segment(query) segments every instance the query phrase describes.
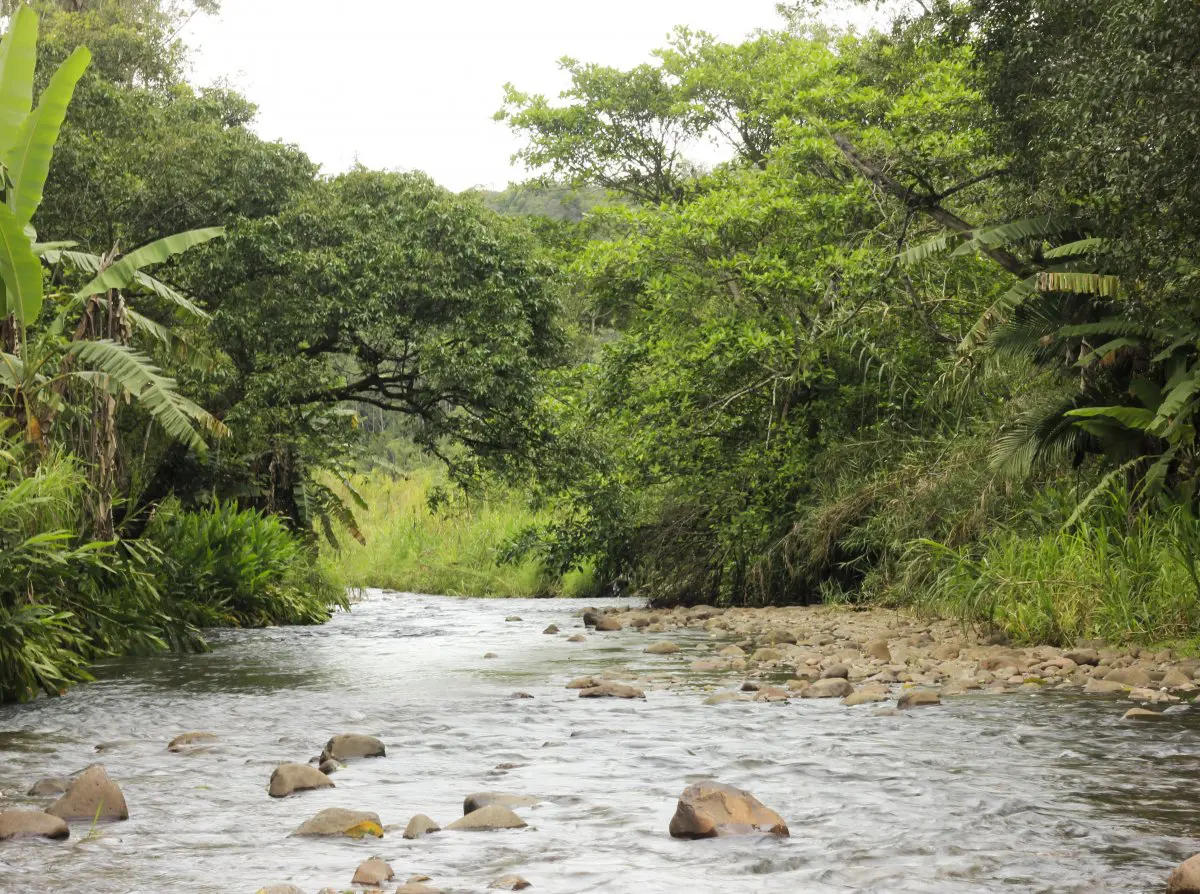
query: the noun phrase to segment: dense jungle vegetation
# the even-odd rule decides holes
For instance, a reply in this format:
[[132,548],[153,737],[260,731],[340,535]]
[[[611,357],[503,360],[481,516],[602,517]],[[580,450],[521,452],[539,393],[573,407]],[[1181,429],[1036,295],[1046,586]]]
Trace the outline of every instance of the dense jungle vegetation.
[[[298,148],[256,137],[253,105],[230,89],[191,87],[176,26],[198,6],[151,0],[10,0],[0,63],[0,279],[0,700],[61,691],[102,655],[203,646],[203,627],[322,621],[344,599],[344,583],[491,594],[634,592],[668,603],[889,602],[947,614],[1030,641],[1187,638],[1200,628],[1196,419],[1200,390],[1200,165],[1200,14],[1192,0],[933,0],[864,35],[830,28],[814,3],[781,4],[779,20],[738,45],[680,27],[647,63],[628,70],[564,59],[572,87],[556,99],[505,87],[498,117],[523,138],[519,157],[540,179],[499,193],[452,194],[419,173],[321,172]],[[729,160],[709,167],[694,161],[713,140]]]

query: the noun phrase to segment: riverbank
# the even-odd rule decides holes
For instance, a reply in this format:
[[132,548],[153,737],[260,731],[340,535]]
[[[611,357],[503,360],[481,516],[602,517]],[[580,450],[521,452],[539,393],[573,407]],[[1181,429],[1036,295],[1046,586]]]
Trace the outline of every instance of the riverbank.
[[[1199,689],[1200,659],[1178,657],[1171,649],[1149,650],[1137,646],[1115,647],[1098,642],[1067,648],[1048,646],[1013,647],[1001,642],[983,641],[950,620],[924,620],[885,608],[859,611],[833,607],[719,608],[703,606],[660,611],[641,609],[585,609],[582,616],[597,629],[640,631],[647,637],[647,651],[664,655],[682,654],[682,648],[667,636],[675,631],[704,631],[714,641],[706,656],[690,656],[681,673],[745,678],[739,694],[713,697],[720,700],[784,701],[790,698],[838,698],[850,706],[896,699],[900,707],[938,704],[942,698],[978,692],[998,693],[1047,689],[1122,696],[1132,703],[1168,707],[1191,701]],[[1165,714],[1137,709],[1129,718],[1147,719]]]

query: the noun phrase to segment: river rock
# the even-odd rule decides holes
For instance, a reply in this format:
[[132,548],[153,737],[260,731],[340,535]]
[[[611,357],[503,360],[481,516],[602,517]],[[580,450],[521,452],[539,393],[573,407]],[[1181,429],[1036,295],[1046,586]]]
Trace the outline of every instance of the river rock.
[[327,776],[332,774],[341,768],[341,765],[335,760],[330,759],[328,760],[320,761],[319,768],[318,766],[319,771]]
[[579,690],[579,698],[619,698],[624,699],[645,698],[644,691],[636,687],[610,681],[601,681],[597,685]]
[[749,698],[738,692],[720,692],[710,695],[704,699],[703,704],[708,706],[719,705],[735,701],[745,701]]
[[1140,708],[1132,708],[1125,712],[1121,720],[1153,720],[1164,716],[1161,712]]
[[103,766],[99,764],[92,764],[73,780],[67,790],[46,812],[67,820],[77,819],[82,820],[127,820],[129,815],[127,806],[119,786],[109,778]]
[[71,779],[64,777],[43,777],[35,782],[27,792],[27,796],[39,797],[60,796],[70,787]]
[[1063,656],[1079,665],[1087,665],[1094,666],[1099,664],[1100,656],[1097,650],[1088,648],[1090,649],[1078,649],[1065,652]]
[[1152,682],[1147,672],[1139,667],[1131,667],[1127,668],[1118,668],[1111,671],[1104,678],[1106,682],[1116,682],[1130,688],[1147,688],[1151,686]]
[[736,645],[730,645],[721,649],[718,653],[719,656],[733,658],[744,658],[746,654],[745,650]]
[[586,637],[581,634],[573,634],[567,638],[567,642],[575,643],[584,642],[586,641]]
[[1127,687],[1120,683],[1114,680],[1100,679],[1089,679],[1083,688],[1083,692],[1087,693],[1102,694],[1107,694],[1126,691]]
[[756,650],[751,656],[750,660],[756,662],[761,662],[776,661],[782,659],[782,653],[778,650],[774,648],[768,648],[764,647]]
[[870,657],[885,663],[890,663],[892,659],[887,640],[875,640],[868,644],[866,650],[866,654]]
[[887,699],[887,695],[886,691],[865,687],[851,693],[843,699],[843,704],[851,707],[871,703],[878,703]]
[[216,733],[201,731],[194,731],[181,734],[172,739],[167,746],[168,751],[174,753],[187,753],[206,750],[219,743],[220,739]]
[[559,633],[560,629],[554,624],[550,624],[543,630],[543,634],[551,635]]
[[508,875],[493,881],[488,888],[512,891],[523,890],[532,887],[532,884],[522,877],[518,875]]
[[386,756],[385,746],[381,740],[372,736],[352,733],[336,735],[331,738],[325,746],[320,757],[321,762],[331,759],[340,762],[344,762],[350,759],[380,757]]
[[1189,689],[1194,688],[1194,684],[1189,676],[1185,674],[1177,668],[1169,668],[1163,675],[1159,683],[1162,686],[1173,689]]
[[509,808],[500,804],[491,804],[472,812],[446,826],[447,831],[487,831],[525,828],[528,824]]
[[897,706],[901,711],[920,707],[941,705],[941,701],[937,692],[926,689],[911,689],[901,694]]
[[584,689],[591,688],[602,682],[601,678],[589,676],[576,678],[569,681],[565,686],[566,689]]
[[541,799],[533,796],[510,794],[498,792],[478,792],[467,796],[463,803],[463,812],[464,816],[489,805],[498,804],[509,808],[526,807],[534,806],[541,803]]
[[623,630],[623,624],[616,618],[609,615],[603,615],[598,618],[594,626],[595,630],[601,632],[614,632]]
[[850,668],[843,664],[837,664],[824,671],[821,675],[823,679],[832,679],[836,678],[847,679],[850,674]]
[[333,788],[334,784],[323,771],[306,764],[284,763],[278,766],[271,775],[268,794],[275,798],[283,798],[298,792],[323,788]]
[[780,687],[768,686],[764,686],[759,688],[753,697],[753,701],[758,702],[787,702],[793,693]]
[[1188,859],[1173,870],[1168,879],[1167,888],[1167,894],[1200,894],[1200,853]]
[[409,881],[396,888],[394,894],[443,894],[442,889],[431,887],[421,882]]
[[368,834],[378,837],[383,837],[382,827],[378,813],[340,808],[328,808],[321,811],[298,827],[292,834],[298,837],[329,837],[344,836],[358,838]]
[[676,643],[664,640],[652,644],[644,650],[649,654],[664,655],[678,653],[681,649]]
[[273,884],[259,889],[255,894],[306,894],[303,890],[291,884]]
[[410,819],[403,833],[403,838],[411,840],[430,834],[441,831],[441,827],[433,820],[429,817],[423,814],[417,814]]
[[380,886],[385,882],[394,879],[394,871],[388,863],[378,858],[371,858],[359,865],[355,872],[351,883],[355,885]]
[[843,698],[852,694],[855,688],[844,678],[836,677],[817,680],[802,691],[802,698]]
[[12,810],[0,812],[0,841],[13,839],[36,838],[45,838],[55,840],[62,840],[69,837],[69,828],[64,819],[42,811],[30,810]]
[[523,620],[520,616],[514,615],[510,615],[505,618],[505,622],[520,622]]
[[688,786],[681,795],[669,828],[670,835],[675,838],[694,839],[761,833],[789,837],[789,831],[785,821],[774,811],[769,809],[748,792],[738,788],[713,781],[706,781]]

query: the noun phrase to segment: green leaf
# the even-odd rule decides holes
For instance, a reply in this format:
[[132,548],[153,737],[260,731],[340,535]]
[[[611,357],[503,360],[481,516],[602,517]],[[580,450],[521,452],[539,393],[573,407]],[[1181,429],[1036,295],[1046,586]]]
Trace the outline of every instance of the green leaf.
[[40,312],[43,300],[42,266],[32,249],[22,223],[7,205],[0,204],[0,277],[4,284],[4,305],[0,307],[0,316],[14,315],[22,327],[27,327],[35,320]]
[[32,95],[37,52],[38,18],[33,9],[21,4],[13,18],[8,32],[0,45],[0,158],[14,144],[19,128],[32,109]]
[[1165,419],[1175,416],[1196,393],[1200,388],[1200,368],[1193,368],[1187,376],[1169,391],[1158,408],[1158,417]]
[[42,200],[44,187],[55,145],[77,82],[86,70],[91,58],[89,51],[80,46],[57,69],[40,97],[38,106],[21,124],[15,140],[4,156],[15,195],[14,211],[22,224],[29,222]]
[[1130,385],[1130,390],[1146,408],[1158,412],[1163,400],[1163,394],[1160,388],[1150,380],[1143,376],[1135,376]]
[[93,384],[115,386],[126,390],[144,407],[167,434],[201,453],[208,448],[196,428],[197,424],[219,437],[228,434],[226,427],[200,407],[178,393],[175,381],[161,373],[147,355],[110,340],[74,342],[67,352],[102,377],[76,375]]
[[[186,311],[191,315],[200,319],[210,319],[210,315],[181,292],[164,282],[140,270],[134,274],[132,282],[139,286]],[[101,269],[101,256],[85,252],[60,250],[54,247],[49,247],[42,254],[43,259],[52,266],[66,262],[86,272],[97,274]],[[81,293],[73,297],[72,306],[77,307],[86,295]],[[60,243],[51,243],[47,246],[56,246]]]
[[1089,237],[1046,250],[1043,254],[1044,259],[1056,259],[1091,254],[1095,253],[1103,248],[1106,240],[1098,237]]
[[1153,411],[1142,408],[1122,406],[1106,406],[1104,407],[1084,407],[1068,411],[1065,415],[1078,418],[1103,417],[1113,419],[1128,428],[1144,431],[1148,430],[1155,420],[1156,415]]
[[898,255],[897,259],[900,264],[907,266],[915,264],[929,257],[946,251],[952,243],[958,240],[960,234],[948,232],[934,237],[919,245],[911,247]]
[[225,227],[212,227],[181,232],[147,244],[125,255],[97,276],[75,294],[75,298],[85,298],[115,288],[124,288],[137,279],[140,268],[147,265],[161,263],[190,248],[224,236]]

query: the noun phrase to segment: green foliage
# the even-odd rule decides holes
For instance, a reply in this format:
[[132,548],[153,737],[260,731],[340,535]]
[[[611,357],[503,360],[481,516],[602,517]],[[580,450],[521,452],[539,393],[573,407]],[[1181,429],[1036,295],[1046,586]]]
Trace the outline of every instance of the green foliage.
[[321,564],[315,563],[305,544],[276,517],[229,503],[215,502],[209,508],[185,512],[175,504],[161,504],[144,536],[164,553],[163,586],[176,602],[176,610],[197,626],[263,626],[269,624],[311,624],[326,621],[334,607],[348,607],[341,585]]
[[355,484],[367,506],[358,521],[366,542],[360,545],[339,537],[340,545],[325,550],[348,587],[380,587],[409,592],[480,596],[592,596],[595,586],[589,570],[556,575],[533,555],[510,560],[507,548],[528,526],[548,520],[545,514],[532,511],[517,494],[499,487],[470,497],[448,491],[445,476],[432,468],[421,468],[397,478],[378,470]]

